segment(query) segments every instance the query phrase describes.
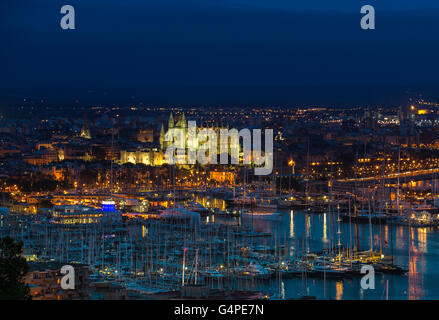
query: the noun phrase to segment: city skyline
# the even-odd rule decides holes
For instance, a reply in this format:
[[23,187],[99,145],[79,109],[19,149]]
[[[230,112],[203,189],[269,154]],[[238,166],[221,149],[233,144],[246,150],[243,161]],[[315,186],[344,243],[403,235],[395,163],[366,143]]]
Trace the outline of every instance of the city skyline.
[[[284,306],[291,312],[294,300],[439,300],[439,114],[439,40],[439,2],[431,0],[333,0],[290,1],[286,0],[71,0],[5,0],[0,2],[0,267],[0,300],[143,300],[142,311],[158,308],[167,316],[219,317],[225,315],[274,316],[265,306]],[[247,303],[218,304],[210,300],[251,300]],[[150,309],[147,301],[167,300],[163,308],[157,303]],[[185,300],[197,300],[190,307]],[[278,304],[268,300],[285,300]]]

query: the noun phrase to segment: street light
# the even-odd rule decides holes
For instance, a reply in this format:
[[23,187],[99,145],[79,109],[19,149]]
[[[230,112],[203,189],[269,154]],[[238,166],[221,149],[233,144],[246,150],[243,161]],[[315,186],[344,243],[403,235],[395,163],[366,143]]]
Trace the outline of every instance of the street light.
[[288,163],[288,166],[292,167],[292,174],[295,174],[295,163],[293,159],[290,159]]
[[291,176],[294,175],[295,171],[295,163],[293,159],[294,158],[291,158],[288,163],[288,166],[292,167],[292,170],[290,175],[289,176],[289,193],[291,193]]

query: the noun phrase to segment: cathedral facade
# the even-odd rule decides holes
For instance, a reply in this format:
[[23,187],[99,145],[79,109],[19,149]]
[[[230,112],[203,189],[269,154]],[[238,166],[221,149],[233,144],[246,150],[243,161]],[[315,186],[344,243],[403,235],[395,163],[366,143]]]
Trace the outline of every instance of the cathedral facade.
[[[128,151],[127,150],[121,151],[121,163],[142,163],[146,165],[159,166],[167,163],[165,155],[167,149],[174,141],[166,141],[166,135],[169,130],[176,129],[182,130],[185,141],[186,156],[190,141],[188,138],[188,122],[184,113],[182,115],[176,122],[171,111],[168,121],[166,130],[164,124],[161,125],[159,140],[159,148]],[[220,130],[229,128],[226,126],[199,127],[197,126],[196,131],[197,137],[201,130],[206,129],[214,130],[217,138],[217,147],[216,154],[220,155],[221,150],[227,150],[227,155],[234,155],[238,154],[239,160],[242,160],[242,154],[239,139],[237,142],[230,139],[226,141],[220,141]],[[197,138],[194,143],[196,144],[190,146],[193,149],[198,151],[203,144],[205,144],[208,138],[204,137],[203,139]]]

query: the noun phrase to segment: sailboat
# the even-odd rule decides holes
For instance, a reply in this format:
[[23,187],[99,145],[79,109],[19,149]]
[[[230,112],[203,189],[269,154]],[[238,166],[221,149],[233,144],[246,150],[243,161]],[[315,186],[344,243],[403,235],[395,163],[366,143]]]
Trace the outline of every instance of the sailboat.
[[243,210],[241,214],[243,218],[260,219],[271,219],[275,220],[280,219],[281,214],[279,212],[266,210],[259,210],[255,209],[257,210]]

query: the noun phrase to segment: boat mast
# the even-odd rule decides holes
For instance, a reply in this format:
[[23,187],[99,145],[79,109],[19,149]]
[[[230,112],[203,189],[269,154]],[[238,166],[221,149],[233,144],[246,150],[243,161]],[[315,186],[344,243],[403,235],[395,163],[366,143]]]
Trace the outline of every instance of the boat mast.
[[197,281],[198,269],[198,248],[196,249],[195,264],[195,285],[197,285]]
[[389,300],[389,280],[387,280],[386,283],[386,300]]
[[341,237],[340,220],[340,210],[338,206],[337,222],[338,226],[337,236],[338,234],[338,254],[339,266],[341,266]]
[[187,248],[185,246],[183,253],[183,259],[182,268],[183,266],[182,273],[182,287],[184,287],[184,283],[185,271],[185,256]]
[[397,210],[399,216],[400,214],[400,204],[399,200],[400,196],[400,158],[401,152],[400,147],[399,145],[398,154],[398,167],[397,184],[397,195],[396,199],[397,203]]
[[323,261],[324,273],[323,278],[324,276],[324,299],[326,299],[326,258],[327,257],[323,256]]
[[111,133],[112,131],[111,145],[111,149],[110,166],[110,196],[112,195],[113,189],[113,154],[114,136],[114,131],[112,128]]
[[370,193],[368,193],[368,200],[369,218],[369,228],[370,246],[370,250],[372,253],[373,249],[373,234],[372,230],[371,213],[371,208],[370,197]]

